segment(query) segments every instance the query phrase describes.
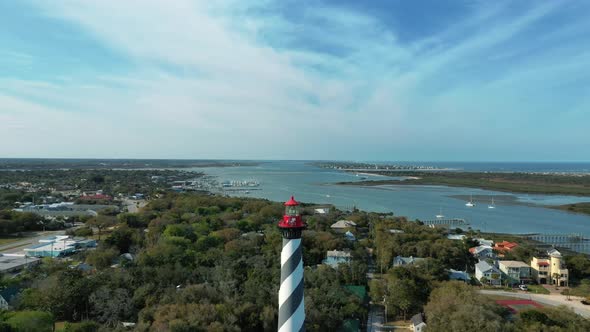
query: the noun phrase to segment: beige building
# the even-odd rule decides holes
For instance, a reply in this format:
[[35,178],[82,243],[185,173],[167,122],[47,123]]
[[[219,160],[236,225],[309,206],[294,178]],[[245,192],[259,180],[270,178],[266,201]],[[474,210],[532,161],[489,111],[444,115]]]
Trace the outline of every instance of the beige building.
[[547,252],[548,257],[533,257],[531,263],[531,270],[533,279],[537,281],[540,284],[555,284],[561,286],[568,286],[568,280],[569,274],[562,257],[561,253],[557,249],[552,249]]
[[510,285],[519,284],[526,284],[530,283],[531,277],[531,269],[529,265],[521,261],[516,261],[509,260],[505,261],[499,261],[498,263],[500,271],[504,274],[503,280],[506,280]]

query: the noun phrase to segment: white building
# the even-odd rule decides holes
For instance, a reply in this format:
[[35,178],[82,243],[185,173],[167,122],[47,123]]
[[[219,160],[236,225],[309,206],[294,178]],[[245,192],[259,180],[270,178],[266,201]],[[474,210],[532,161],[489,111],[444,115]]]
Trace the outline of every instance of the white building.
[[414,315],[411,319],[410,329],[414,332],[420,332],[424,331],[426,327],[426,323],[424,321],[424,317],[422,313],[421,313]]
[[356,223],[352,221],[348,220],[340,220],[330,226],[333,229],[338,230],[342,230],[356,227]]
[[332,251],[327,251],[327,256],[326,260],[323,261],[323,263],[330,266],[334,268],[337,268],[339,264],[348,264],[352,261],[352,257],[351,253],[347,251],[342,251],[334,250]]
[[480,260],[487,259],[485,258],[490,258],[495,259],[496,257],[491,246],[483,245],[479,245],[481,246],[474,247],[469,249],[470,253],[474,256]]
[[0,255],[0,273],[6,273],[15,272],[23,269],[27,267],[35,265],[40,263],[40,259],[32,257],[27,257],[26,255],[5,253]]
[[96,245],[96,240],[79,238],[73,238],[63,235],[58,236],[53,236],[39,240],[39,244],[24,249],[27,256],[38,257],[59,257],[68,255],[74,253],[77,249],[95,247]]
[[492,241],[494,240],[487,240],[484,238],[475,238],[473,239],[479,243],[479,245],[493,247],[494,242]]

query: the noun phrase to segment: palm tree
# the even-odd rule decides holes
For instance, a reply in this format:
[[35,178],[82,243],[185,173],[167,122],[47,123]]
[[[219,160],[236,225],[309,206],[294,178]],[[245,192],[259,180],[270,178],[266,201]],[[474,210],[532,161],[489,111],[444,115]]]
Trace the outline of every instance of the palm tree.
[[553,281],[555,284],[556,289],[558,288],[559,284],[559,280],[560,274],[558,273],[553,273],[552,276]]

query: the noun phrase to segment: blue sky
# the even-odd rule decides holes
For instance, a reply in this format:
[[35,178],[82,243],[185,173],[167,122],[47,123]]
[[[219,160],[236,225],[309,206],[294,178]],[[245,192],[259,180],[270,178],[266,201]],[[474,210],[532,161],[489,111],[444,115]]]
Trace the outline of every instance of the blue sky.
[[590,161],[590,24],[590,1],[314,1],[253,1],[65,0],[61,1],[0,1],[0,157],[188,158],[399,160],[501,160]]

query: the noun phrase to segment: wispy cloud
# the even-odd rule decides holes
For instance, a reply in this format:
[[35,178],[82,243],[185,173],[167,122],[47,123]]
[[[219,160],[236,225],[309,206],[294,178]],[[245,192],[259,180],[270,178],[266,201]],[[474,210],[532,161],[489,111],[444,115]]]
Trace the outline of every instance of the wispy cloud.
[[[288,2],[263,1],[245,2],[101,0],[89,1],[32,2],[39,17],[69,25],[72,34],[82,33],[94,45],[109,49],[125,66],[106,71],[104,63],[93,73],[91,60],[79,57],[80,65],[61,66],[63,73],[50,79],[21,74],[0,75],[1,111],[10,110],[20,123],[36,118],[47,120],[45,127],[60,132],[60,140],[49,137],[44,141],[56,143],[92,133],[110,137],[100,150],[73,149],[70,156],[109,156],[113,153],[133,157],[422,159],[477,159],[478,143],[494,137],[495,144],[507,151],[483,147],[494,154],[488,159],[504,159],[519,155],[513,143],[527,136],[543,140],[543,131],[565,122],[547,106],[562,103],[577,120],[590,120],[582,110],[588,104],[581,89],[570,86],[588,86],[588,42],[577,37],[590,29],[580,9],[551,3],[533,3],[516,7],[510,3],[468,3],[464,16],[432,34],[401,40],[399,26],[391,23],[402,13],[391,7],[391,16],[384,18],[351,6],[314,2],[290,8]],[[29,157],[38,153],[33,140],[26,140],[19,150],[0,148],[0,153]],[[545,159],[545,150],[529,144],[527,159]],[[42,53],[19,59],[36,63]],[[531,115],[542,111],[543,119],[531,121]],[[65,130],[67,126],[94,128],[90,130]],[[590,159],[573,153],[566,159]],[[590,140],[589,134],[576,134],[576,138]],[[583,127],[577,122],[570,133]],[[9,137],[0,130],[0,139]]]

